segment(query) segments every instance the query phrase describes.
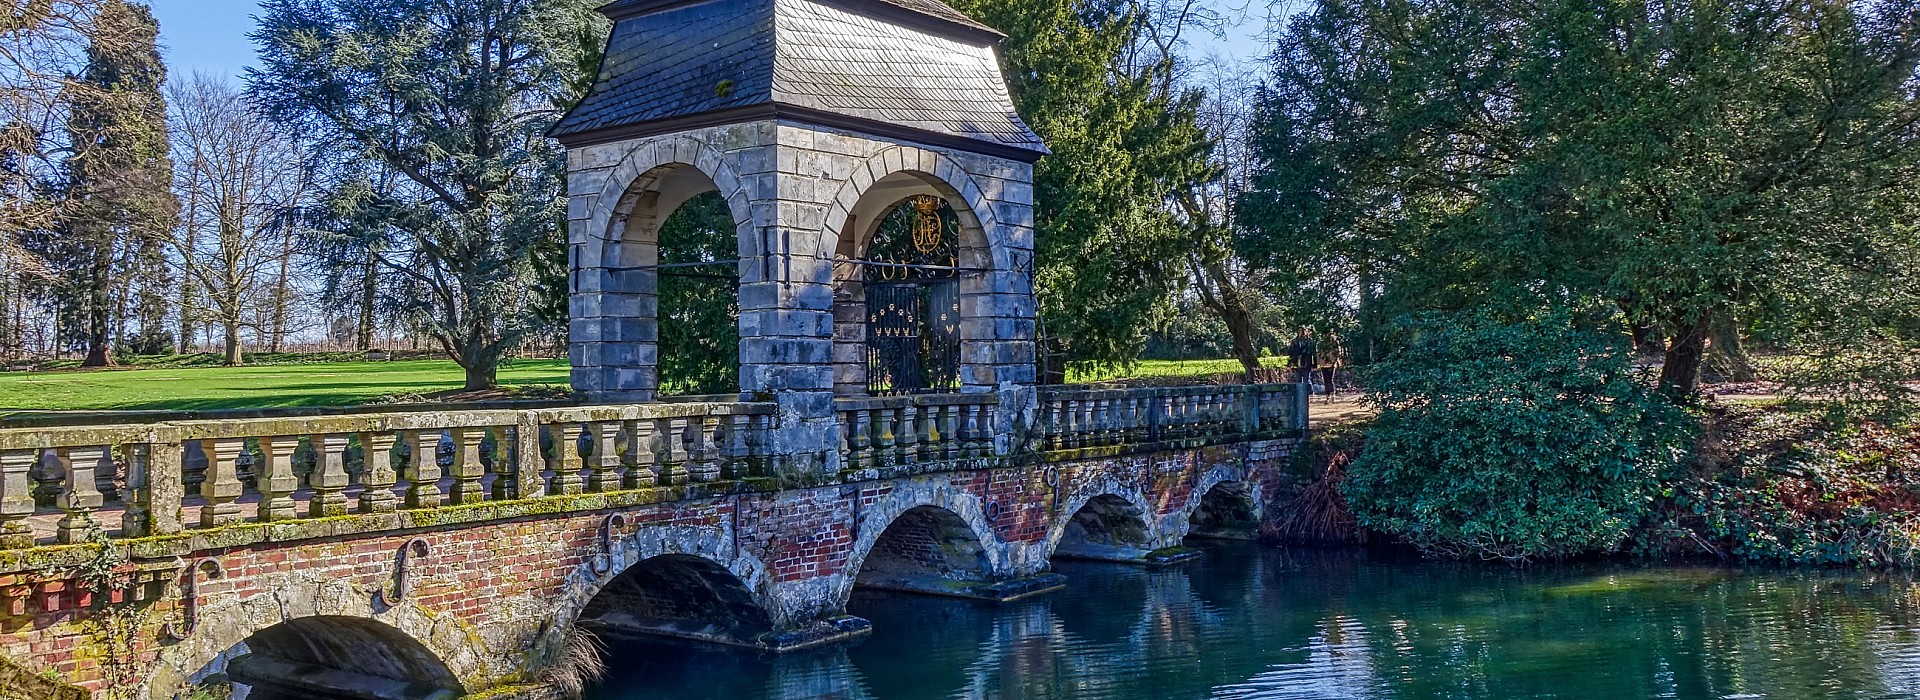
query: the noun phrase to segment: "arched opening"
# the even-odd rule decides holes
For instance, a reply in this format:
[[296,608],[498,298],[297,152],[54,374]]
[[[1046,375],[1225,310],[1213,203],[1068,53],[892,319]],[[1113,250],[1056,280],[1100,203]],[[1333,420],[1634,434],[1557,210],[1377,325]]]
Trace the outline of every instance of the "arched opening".
[[1092,498],[1071,517],[1064,527],[1052,555],[1056,557],[1116,561],[1140,561],[1152,548],[1147,515],[1136,505],[1116,495],[1106,494]]
[[737,392],[739,385],[739,358],[738,253],[737,230],[728,202],[716,189],[693,196],[666,217],[659,230],[658,362],[661,395],[722,394]]
[[978,330],[962,325],[963,296],[983,292],[982,275],[992,260],[980,223],[948,184],[924,173],[900,172],[883,177],[867,189],[849,213],[838,238],[835,273],[835,386],[838,394],[876,396],[959,391],[966,379],[962,371],[962,343],[980,338],[963,337]]
[[637,563],[611,580],[586,606],[579,617],[582,625],[613,631],[753,647],[762,646],[761,636],[773,630],[773,622],[746,584],[720,564],[697,556],[671,554],[658,556]]
[[443,661],[423,644],[404,633],[379,621],[345,616],[316,616],[285,621],[254,633],[195,676],[206,687],[231,686],[233,696],[257,700],[421,700],[459,697],[465,691]]
[[665,394],[733,393],[738,390],[739,334],[738,285],[742,207],[726,197],[712,177],[691,165],[676,163],[657,167],[637,177],[619,199],[601,236],[574,234],[575,256],[570,314],[574,387],[597,399],[642,400]]
[[1216,485],[1207,491],[1189,517],[1187,537],[1222,539],[1249,540],[1255,537],[1258,526],[1258,517],[1254,501],[1247,485],[1243,482],[1228,481]]
[[952,511],[934,506],[920,506],[908,510],[893,520],[875,541],[856,576],[855,586],[876,589],[954,595],[962,595],[988,580],[991,569],[984,546],[966,522]]

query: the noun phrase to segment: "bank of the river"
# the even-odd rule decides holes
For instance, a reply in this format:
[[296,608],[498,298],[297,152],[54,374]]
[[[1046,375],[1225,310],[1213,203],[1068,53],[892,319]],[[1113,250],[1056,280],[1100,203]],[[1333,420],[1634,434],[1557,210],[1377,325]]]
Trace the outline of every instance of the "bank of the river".
[[[1701,413],[1701,435],[1679,473],[1668,476],[1646,517],[1618,553],[1665,559],[1697,559],[1732,563],[1910,568],[1920,564],[1920,431],[1913,424],[1845,416],[1823,407],[1772,401],[1711,404]],[[1276,504],[1270,538],[1292,542],[1351,543],[1369,540],[1368,534],[1357,530],[1340,490],[1346,467],[1364,448],[1368,423],[1363,415],[1319,428],[1311,449],[1302,452],[1297,467],[1310,483],[1296,499]]]
[[626,640],[612,645],[612,673],[587,699],[972,698],[1180,699],[1185,698],[1593,698],[1920,698],[1920,588],[1903,575],[1857,571],[1756,569],[1595,563],[1524,567],[1503,564],[1435,562],[1385,550],[1292,548],[1215,542],[1200,560],[1164,570],[1062,562],[1067,589],[1023,603],[1000,605],[896,594],[857,594],[849,610],[874,622],[874,635],[860,644],[774,658]]

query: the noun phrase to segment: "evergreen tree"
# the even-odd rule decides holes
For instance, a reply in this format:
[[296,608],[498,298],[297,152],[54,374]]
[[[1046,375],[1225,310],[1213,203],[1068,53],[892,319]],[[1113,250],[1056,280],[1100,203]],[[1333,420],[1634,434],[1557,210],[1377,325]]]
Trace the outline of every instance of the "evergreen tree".
[[492,389],[499,360],[536,324],[533,253],[543,239],[562,236],[564,160],[562,151],[543,135],[573,96],[585,31],[605,31],[589,0],[477,0],[455,3],[409,0],[375,3],[354,0],[268,0],[255,36],[263,68],[249,72],[250,89],[276,118],[321,138],[329,151],[364,160],[395,177],[395,186],[361,188],[351,197],[334,197],[359,209],[334,215],[359,220],[374,216],[381,224],[355,230],[382,240],[354,248],[374,254],[391,291],[386,301],[413,320],[466,370],[466,389]]
[[1108,364],[1130,362],[1140,354],[1148,330],[1169,307],[1170,297],[1185,273],[1194,235],[1173,212],[1171,200],[1177,190],[1207,177],[1209,140],[1197,124],[1200,94],[1179,90],[1169,78],[1171,55],[1137,62],[1146,16],[1121,0],[964,0],[955,7],[1009,34],[1000,50],[1016,108],[1053,152],[1035,165],[1036,245],[1035,280],[1048,341],[1069,361]]
[[1900,2],[1562,0],[1524,5],[1498,0],[1417,3],[1404,0],[1327,0],[1294,22],[1277,45],[1256,148],[1262,172],[1241,207],[1242,253],[1287,274],[1278,284],[1318,283],[1335,299],[1357,298],[1370,319],[1404,311],[1495,308],[1522,319],[1547,306],[1605,304],[1665,347],[1662,385],[1673,395],[1695,392],[1710,335],[1723,328],[1723,348],[1745,328],[1787,343],[1882,337],[1889,328],[1911,327],[1915,264],[1916,178],[1920,178],[1920,102],[1914,95],[1920,15]]
[[160,91],[167,75],[157,47],[158,24],[148,7],[122,0],[106,0],[97,15],[81,81],[87,88],[76,91],[67,124],[70,150],[64,192],[64,218],[56,234],[36,241],[46,259],[62,269],[54,291],[77,342],[85,348],[84,366],[112,365],[112,349],[130,304],[138,304],[143,327],[158,329],[157,319],[166,315],[158,296],[141,291],[165,287],[164,270],[155,243],[171,231],[179,208],[169,186],[171,179],[165,104]]

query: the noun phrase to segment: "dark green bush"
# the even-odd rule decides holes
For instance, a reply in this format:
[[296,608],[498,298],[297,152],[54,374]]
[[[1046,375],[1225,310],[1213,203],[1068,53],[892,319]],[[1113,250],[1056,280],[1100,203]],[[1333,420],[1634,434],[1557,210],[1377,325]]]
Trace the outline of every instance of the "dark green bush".
[[1429,553],[1449,557],[1552,558],[1615,550],[1646,514],[1653,499],[1683,459],[1695,420],[1634,375],[1630,341],[1621,333],[1582,328],[1566,314],[1549,314],[1514,323],[1481,316],[1424,319],[1408,328],[1410,341],[1400,354],[1367,374],[1368,400],[1381,410],[1341,490],[1362,526],[1402,538]]

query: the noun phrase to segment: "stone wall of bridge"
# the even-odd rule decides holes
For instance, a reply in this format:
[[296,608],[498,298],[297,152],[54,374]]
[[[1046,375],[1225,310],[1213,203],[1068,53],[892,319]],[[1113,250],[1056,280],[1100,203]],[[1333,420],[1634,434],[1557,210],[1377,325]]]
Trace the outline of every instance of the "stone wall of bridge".
[[[863,633],[866,622],[845,616],[845,602],[857,584],[1008,599],[1059,585],[1047,572],[1054,555],[1145,561],[1173,559],[1198,510],[1232,506],[1257,512],[1287,484],[1284,467],[1294,440],[1280,437],[1150,449],[1061,445],[1021,459],[982,458],[878,478],[851,472],[843,483],[781,489],[733,482],[541,497],[417,511],[397,527],[362,528],[362,514],[285,524],[280,532],[234,534],[228,547],[217,529],[155,542],[40,548],[0,563],[6,608],[0,655],[100,697],[169,698],[189,682],[253,672],[320,683],[390,680],[392,697],[409,697],[406,684],[470,693],[535,680],[577,623],[784,650]],[[184,587],[191,575],[194,598],[190,630]]]

